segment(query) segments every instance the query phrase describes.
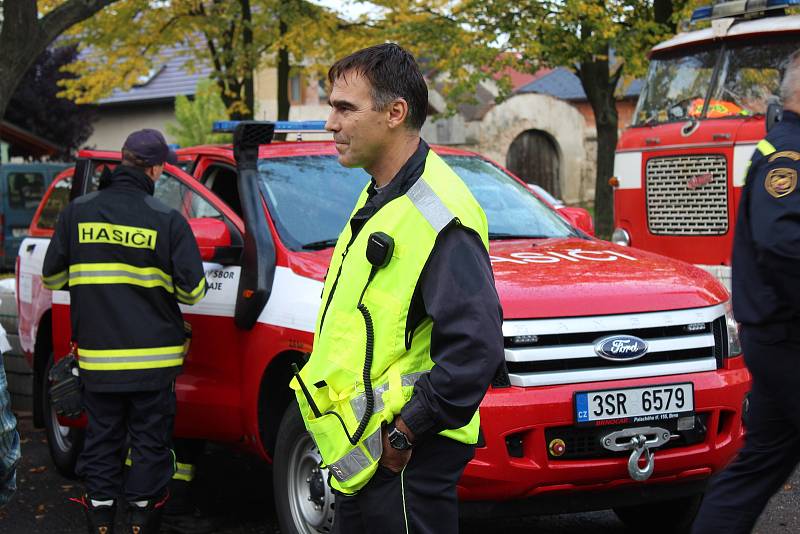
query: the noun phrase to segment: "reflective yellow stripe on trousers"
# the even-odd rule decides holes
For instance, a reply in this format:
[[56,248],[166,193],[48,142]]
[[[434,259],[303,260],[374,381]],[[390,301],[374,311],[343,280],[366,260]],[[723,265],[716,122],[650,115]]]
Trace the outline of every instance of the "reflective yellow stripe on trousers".
[[91,370],[139,370],[179,366],[183,364],[184,345],[176,345],[177,346],[158,347],[138,349],[110,349],[106,350],[78,349],[78,359],[80,368]]

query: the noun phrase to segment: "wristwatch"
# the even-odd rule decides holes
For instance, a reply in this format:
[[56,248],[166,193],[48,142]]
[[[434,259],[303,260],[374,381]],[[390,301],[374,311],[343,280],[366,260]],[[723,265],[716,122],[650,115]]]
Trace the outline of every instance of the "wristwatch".
[[391,446],[395,449],[404,451],[412,449],[412,444],[405,433],[404,433],[397,428],[393,422],[387,426],[388,439]]

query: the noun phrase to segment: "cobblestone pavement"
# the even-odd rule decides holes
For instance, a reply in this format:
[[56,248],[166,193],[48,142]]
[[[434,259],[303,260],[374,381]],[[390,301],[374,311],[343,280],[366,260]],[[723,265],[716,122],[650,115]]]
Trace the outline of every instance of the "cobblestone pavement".
[[[78,484],[59,475],[51,464],[43,430],[33,429],[30,416],[22,416],[19,424],[23,445],[23,461],[18,472],[19,492],[6,509],[0,511],[0,534],[82,534],[86,532],[80,507],[66,500],[81,493]],[[271,534],[278,532],[272,495],[270,472],[266,467],[248,456],[222,448],[213,448],[203,457],[198,469],[197,490],[199,507],[217,518],[219,534],[243,534],[248,533]],[[610,511],[542,517],[523,520],[482,522],[472,521],[462,526],[462,534],[536,533],[541,534],[621,534],[629,532]],[[800,532],[800,472],[797,472],[771,502],[756,530],[755,534],[786,534]]]

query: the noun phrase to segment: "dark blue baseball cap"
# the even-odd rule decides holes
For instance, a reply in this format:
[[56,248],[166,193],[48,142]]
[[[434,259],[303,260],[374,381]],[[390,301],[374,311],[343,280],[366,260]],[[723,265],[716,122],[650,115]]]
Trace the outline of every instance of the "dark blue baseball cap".
[[123,146],[123,150],[127,150],[134,156],[148,166],[153,166],[162,164],[166,162],[174,165],[178,162],[176,153],[169,148],[162,133],[154,129],[144,129],[131,133],[127,138]]

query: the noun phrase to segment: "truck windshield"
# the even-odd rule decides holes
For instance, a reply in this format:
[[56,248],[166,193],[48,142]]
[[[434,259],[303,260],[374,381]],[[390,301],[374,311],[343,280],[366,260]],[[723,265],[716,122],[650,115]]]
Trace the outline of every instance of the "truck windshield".
[[749,43],[730,45],[727,49],[724,61],[720,70],[719,80],[711,97],[707,117],[711,118],[741,115],[765,115],[769,101],[779,99],[781,80],[791,54],[800,48],[800,38],[779,40],[773,38],[769,43],[757,44]]
[[[304,156],[260,159],[258,167],[260,178],[274,224],[284,244],[295,250],[311,250],[332,247],[348,220],[360,193],[369,181],[369,176],[361,169],[348,169],[341,166],[333,156]],[[524,186],[497,167],[479,157],[471,156],[443,156],[444,160],[461,176],[486,213],[491,234],[499,239],[518,237],[535,237],[548,238],[574,236],[578,234],[564,220],[538,199]]]
[[691,116],[699,117],[711,84],[714,71],[720,52],[719,47],[677,55],[666,55],[652,60],[644,87],[641,94],[635,115],[636,120],[635,125],[648,125],[665,122],[685,120]]
[[645,85],[637,106],[634,125],[638,126],[691,119],[709,119],[763,115],[770,101],[779,97],[781,80],[790,55],[800,47],[800,37],[794,36],[784,37],[772,36],[768,38],[729,43],[722,47],[709,47],[657,55],[651,62]]

